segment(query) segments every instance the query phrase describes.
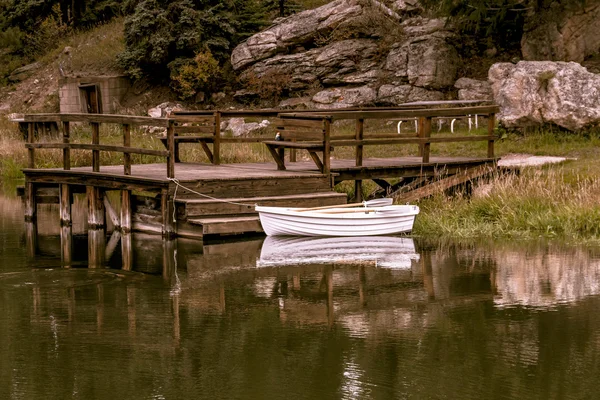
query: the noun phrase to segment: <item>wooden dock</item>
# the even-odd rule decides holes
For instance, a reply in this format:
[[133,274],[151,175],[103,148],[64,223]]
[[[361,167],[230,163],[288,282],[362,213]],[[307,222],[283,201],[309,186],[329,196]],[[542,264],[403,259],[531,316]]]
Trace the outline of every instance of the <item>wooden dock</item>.
[[[26,221],[36,221],[37,203],[59,203],[61,225],[71,225],[71,206],[74,194],[85,193],[88,204],[88,225],[90,229],[105,229],[107,218],[122,232],[138,231],[161,234],[165,237],[177,236],[199,238],[215,235],[262,233],[254,205],[311,207],[346,203],[346,194],[334,192],[335,184],[349,180],[356,182],[356,192],[360,200],[362,180],[372,179],[380,186],[384,195],[393,196],[399,201],[411,201],[438,191],[462,184],[495,168],[497,159],[493,155],[495,105],[458,108],[396,109],[318,111],[290,114],[278,113],[276,123],[285,138],[284,142],[259,138],[227,138],[220,135],[220,122],[228,112],[219,112],[177,115],[163,119],[93,114],[42,114],[25,116],[25,122],[29,124],[27,146],[29,153],[29,167],[23,170],[26,180],[24,195]],[[487,135],[465,136],[431,135],[431,119],[437,116],[454,117],[476,114],[488,117]],[[273,157],[273,162],[224,164],[220,160],[221,145],[241,142],[263,142]],[[430,144],[443,142],[482,141],[488,142],[487,157],[444,157],[430,154]],[[418,118],[420,129],[414,134],[371,134],[364,129],[365,119]],[[166,128],[165,151],[131,147],[131,127],[137,125],[157,126]],[[363,158],[363,148],[370,145],[415,145],[416,156],[389,158]],[[51,148],[63,150],[63,168],[36,168],[36,152]],[[56,121],[61,128],[62,136],[57,142],[35,142],[35,126],[48,121]],[[123,132],[123,146],[100,144],[100,124],[118,124]],[[200,145],[211,163],[181,162],[179,155],[179,145]],[[85,123],[91,125],[92,143],[73,143],[70,136],[71,123]],[[341,119],[356,119],[356,134],[343,136],[332,132],[332,122]],[[72,167],[70,153],[74,150],[92,151],[91,166]],[[100,165],[100,151],[122,153],[124,163],[120,165]],[[132,164],[131,153],[165,157],[166,163]],[[333,147],[355,147],[355,159],[338,159],[332,154]],[[307,150],[311,161],[296,161],[296,152]],[[118,196],[106,195],[112,191],[120,191]]]

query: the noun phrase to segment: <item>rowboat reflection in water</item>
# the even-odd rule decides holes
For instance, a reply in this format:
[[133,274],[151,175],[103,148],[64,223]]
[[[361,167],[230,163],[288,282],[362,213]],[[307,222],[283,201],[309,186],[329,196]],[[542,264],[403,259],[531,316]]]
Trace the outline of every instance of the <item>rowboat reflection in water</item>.
[[412,238],[390,236],[316,237],[267,236],[263,244],[257,266],[262,267],[284,266],[314,264],[371,264],[376,267],[398,269],[410,269],[412,261],[419,261],[419,255],[416,250]]

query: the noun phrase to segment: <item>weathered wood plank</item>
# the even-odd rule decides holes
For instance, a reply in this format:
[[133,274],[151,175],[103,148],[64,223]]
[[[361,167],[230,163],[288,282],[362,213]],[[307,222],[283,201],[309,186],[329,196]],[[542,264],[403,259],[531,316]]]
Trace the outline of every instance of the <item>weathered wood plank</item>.
[[106,114],[69,113],[57,114],[28,114],[24,115],[24,122],[71,122],[104,123],[120,124],[141,125],[164,127],[168,125],[168,120],[163,118],[157,118],[138,116],[133,116]]
[[492,140],[496,140],[498,137],[494,135],[491,136],[487,135],[475,135],[477,136],[437,137],[435,136],[427,138],[420,138],[414,137],[410,138],[384,139],[374,139],[352,140],[331,140],[331,144],[335,146],[345,146],[368,145],[408,144],[442,143],[463,142],[486,141]]
[[105,215],[103,202],[102,197],[102,191],[99,187],[87,185],[86,188],[86,194],[88,206],[87,208],[88,212],[87,220],[88,224],[88,228],[93,230],[98,229],[104,229],[105,225]]
[[170,118],[176,123],[179,124],[185,123],[210,124],[214,125],[215,123],[214,111],[212,111],[211,116],[193,115],[172,114]]
[[294,130],[290,130],[286,129],[284,130],[280,130],[281,135],[284,140],[323,140],[323,131]]
[[173,131],[177,134],[201,133],[209,133],[214,134],[214,124],[210,125],[196,126],[175,126]]
[[488,174],[492,172],[496,169],[487,165],[484,165],[468,169],[464,169],[446,178],[435,181],[435,182],[396,197],[396,202],[409,202],[424,198],[451,188],[477,178]]
[[98,151],[121,152],[127,154],[137,154],[158,156],[165,157],[169,155],[168,151],[128,147],[126,146],[107,145],[95,144],[71,143],[33,143],[31,144],[25,144],[25,148],[40,149],[66,149],[87,150]]

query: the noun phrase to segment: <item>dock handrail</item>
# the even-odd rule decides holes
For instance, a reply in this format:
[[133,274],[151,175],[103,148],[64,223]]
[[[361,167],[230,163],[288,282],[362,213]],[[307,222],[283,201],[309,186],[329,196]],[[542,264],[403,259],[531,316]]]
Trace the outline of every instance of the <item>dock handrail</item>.
[[[27,142],[25,146],[28,150],[28,168],[35,169],[35,149],[63,149],[63,170],[71,170],[71,149],[92,151],[92,172],[100,172],[100,151],[123,152],[124,170],[124,175],[131,175],[131,154],[153,155],[166,158],[167,166],[167,178],[175,178],[174,165],[175,160],[174,153],[174,123],[172,119],[106,114],[29,114],[24,116],[23,123],[27,124]],[[167,150],[157,150],[141,148],[131,146],[131,127],[141,125],[166,128]],[[54,122],[62,126],[62,142],[35,143],[35,123]],[[123,146],[100,144],[100,124],[116,124],[122,126]],[[71,123],[81,123],[90,123],[92,130],[92,144],[76,143],[71,143]]]

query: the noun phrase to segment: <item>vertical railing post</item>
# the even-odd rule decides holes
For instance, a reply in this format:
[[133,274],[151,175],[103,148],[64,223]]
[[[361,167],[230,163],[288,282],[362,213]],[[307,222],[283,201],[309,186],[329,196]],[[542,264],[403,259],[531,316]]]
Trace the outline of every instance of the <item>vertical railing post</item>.
[[324,124],[323,137],[323,173],[329,175],[330,173],[330,154],[331,150],[330,145],[331,123],[331,117],[327,117],[323,119]]
[[[63,121],[63,143],[67,145],[70,143],[70,125],[69,121]],[[66,147],[63,150],[63,169],[66,170],[70,170],[71,165],[70,160],[70,148]]]
[[[123,136],[123,146],[129,148],[131,145],[131,126],[128,124],[122,124]],[[131,153],[125,151],[123,155],[124,165],[124,175],[131,175]]]
[[174,120],[170,119],[169,118],[167,128],[167,146],[168,150],[167,163],[167,177],[171,179],[175,177],[175,151],[174,128]]
[[220,128],[221,120],[221,113],[218,111],[214,113],[214,122],[215,126],[214,130],[213,153],[213,165],[220,165],[220,158],[221,126]]
[[[422,137],[425,139],[429,139],[431,135],[431,131],[432,119],[431,117],[427,117],[423,119]],[[430,155],[430,141],[425,141],[422,145],[422,163],[429,163]]]
[[[356,120],[355,140],[362,141],[364,137],[364,119],[360,118]],[[363,147],[364,147],[362,143],[357,143],[355,151],[355,166],[362,166],[363,162]],[[355,180],[355,186],[354,190],[355,194],[355,202],[362,202],[362,180]]]
[[[495,124],[495,115],[496,114],[492,113],[488,115],[488,135],[491,136],[494,134]],[[487,153],[487,157],[489,158],[493,158],[494,156],[494,139],[490,139],[489,141],[488,139]]]
[[[29,122],[28,125],[27,143],[29,144],[33,144],[34,142],[35,123],[33,122]],[[30,147],[28,149],[28,168],[35,168],[35,152],[34,148]]]
[[[424,124],[425,118],[423,117],[418,117],[417,128],[417,135],[420,139],[424,137]],[[423,143],[419,143],[418,154],[418,156],[423,156]]]
[[[99,123],[95,122],[91,122],[92,132],[92,145],[99,145],[100,143],[99,132],[100,128]],[[100,172],[100,150],[92,150],[92,166],[93,172]]]

